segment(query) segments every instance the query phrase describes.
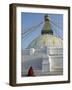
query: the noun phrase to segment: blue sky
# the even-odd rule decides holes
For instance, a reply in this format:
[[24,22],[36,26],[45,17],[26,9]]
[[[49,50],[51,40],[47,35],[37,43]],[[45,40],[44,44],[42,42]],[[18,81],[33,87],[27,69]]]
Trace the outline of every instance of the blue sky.
[[[44,18],[45,14],[41,13],[28,13],[22,12],[21,15],[21,33],[23,33],[27,31],[31,31],[30,30],[32,31],[25,34],[20,35],[22,36],[21,39],[21,48],[24,49],[30,44],[32,40],[33,40],[37,37],[41,35],[41,31],[43,28],[44,22]],[[49,17],[51,21],[51,28],[53,31],[55,36],[57,36],[61,38],[63,38],[63,15],[61,14],[48,14]],[[37,25],[40,23],[43,22],[39,27],[35,28],[30,28]]]

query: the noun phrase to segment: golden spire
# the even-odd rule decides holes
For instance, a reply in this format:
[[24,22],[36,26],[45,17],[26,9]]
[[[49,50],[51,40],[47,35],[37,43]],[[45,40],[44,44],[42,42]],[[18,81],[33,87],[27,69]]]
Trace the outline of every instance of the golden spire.
[[44,17],[44,23],[45,21],[44,27],[41,33],[44,34],[53,34],[53,31],[51,29],[50,21],[48,16],[47,13]]

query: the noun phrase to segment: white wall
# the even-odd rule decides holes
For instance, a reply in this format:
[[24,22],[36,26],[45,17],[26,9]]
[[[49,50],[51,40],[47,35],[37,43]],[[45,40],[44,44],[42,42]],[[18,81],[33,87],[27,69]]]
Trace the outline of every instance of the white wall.
[[[72,0],[0,0],[0,90],[38,90],[36,89],[42,90],[40,89],[45,90],[43,89],[48,90],[71,90],[72,88],[72,82],[71,83],[69,84],[62,84],[50,85],[36,86],[21,87],[12,87],[8,85],[9,75],[9,4],[12,3],[29,3],[33,4],[33,3],[37,4],[41,4],[56,5],[60,5],[71,6],[71,10],[72,12]],[[71,17],[72,17],[72,13],[71,12]],[[72,76],[72,71],[71,74]],[[72,80],[71,78],[71,82]],[[71,27],[72,29],[72,26]],[[71,63],[72,65],[72,62]],[[71,67],[72,69],[72,66]]]

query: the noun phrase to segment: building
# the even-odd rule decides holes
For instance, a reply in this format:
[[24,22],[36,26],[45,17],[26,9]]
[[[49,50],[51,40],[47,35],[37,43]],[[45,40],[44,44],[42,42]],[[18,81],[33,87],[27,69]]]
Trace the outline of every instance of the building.
[[41,75],[39,76],[44,75],[62,75],[63,73],[63,40],[61,38],[57,37],[54,35],[52,29],[51,31],[50,21],[48,15],[45,15],[44,19],[45,21],[43,30],[41,31],[41,35],[31,42],[28,46],[23,52],[22,50],[22,75],[23,77],[26,73],[27,74],[29,67],[32,66],[34,70],[35,75],[37,76]]

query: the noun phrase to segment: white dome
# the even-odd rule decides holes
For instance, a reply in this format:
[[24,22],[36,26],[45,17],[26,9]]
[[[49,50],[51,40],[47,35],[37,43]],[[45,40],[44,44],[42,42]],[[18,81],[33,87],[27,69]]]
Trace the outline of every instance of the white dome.
[[45,35],[42,35],[38,37],[30,43],[28,47],[26,48],[36,48],[34,49],[40,48],[38,49],[45,47],[49,47],[47,48],[51,47],[62,48],[63,46],[63,40],[53,35],[47,34],[43,34]]

